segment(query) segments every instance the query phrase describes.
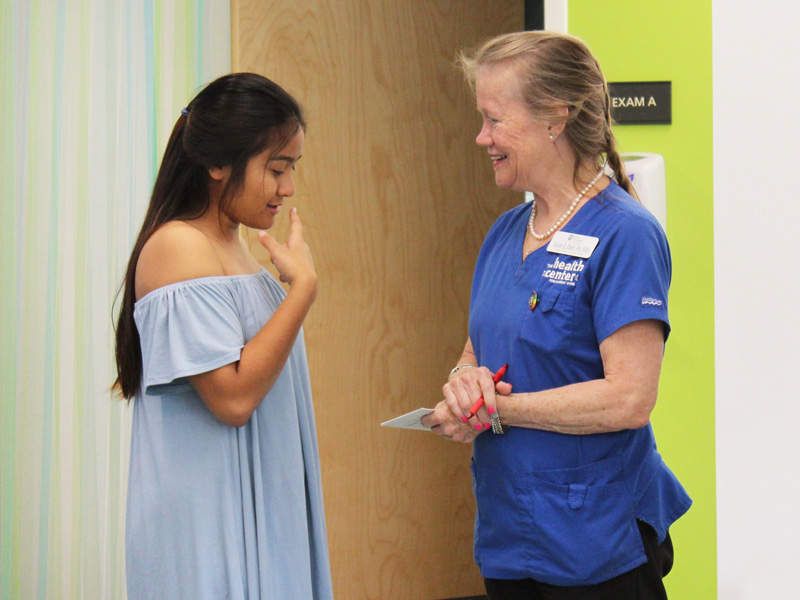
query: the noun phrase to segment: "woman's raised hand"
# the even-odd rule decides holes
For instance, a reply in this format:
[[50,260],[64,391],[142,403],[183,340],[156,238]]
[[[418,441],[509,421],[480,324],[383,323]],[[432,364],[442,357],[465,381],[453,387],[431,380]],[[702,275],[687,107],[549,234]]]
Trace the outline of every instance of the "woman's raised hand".
[[287,283],[292,287],[297,283],[312,284],[315,293],[317,277],[310,250],[303,238],[303,228],[302,223],[297,213],[297,209],[293,207],[289,212],[290,224],[290,230],[286,244],[281,244],[266,231],[258,231],[258,240],[269,252],[271,261],[278,271],[281,281]]

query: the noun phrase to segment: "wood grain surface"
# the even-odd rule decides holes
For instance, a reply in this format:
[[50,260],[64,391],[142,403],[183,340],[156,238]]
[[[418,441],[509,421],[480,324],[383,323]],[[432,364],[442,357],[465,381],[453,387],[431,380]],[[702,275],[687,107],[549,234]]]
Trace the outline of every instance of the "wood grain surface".
[[[480,245],[493,220],[523,198],[496,188],[487,154],[473,142],[481,124],[474,102],[454,64],[455,53],[495,34],[523,29],[523,0],[419,1],[232,0],[233,70],[258,72],[278,82],[303,103],[309,124],[303,158],[298,165],[296,195],[285,204],[298,207],[320,278],[319,296],[304,326],[312,378],[334,586],[337,599],[430,600],[483,593],[482,581],[472,558],[472,535],[475,506],[469,469],[471,447],[447,442],[425,432],[381,428],[379,423],[421,406],[433,407],[441,398],[441,387],[466,341],[471,276]],[[246,232],[255,255],[270,268],[268,256],[251,232]],[[284,241],[288,217],[282,214],[272,233]]]

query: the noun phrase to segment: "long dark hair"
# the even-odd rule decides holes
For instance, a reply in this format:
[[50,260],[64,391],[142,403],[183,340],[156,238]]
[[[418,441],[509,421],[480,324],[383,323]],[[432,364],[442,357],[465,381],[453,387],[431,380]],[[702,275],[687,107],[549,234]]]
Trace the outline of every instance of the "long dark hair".
[[218,78],[203,89],[182,112],[171,133],[157,176],[146,215],[129,260],[124,281],[120,289],[122,300],[116,328],[116,351],[117,377],[113,387],[122,397],[130,399],[139,391],[142,377],[142,362],[140,338],[134,321],[135,287],[135,273],[141,251],[147,241],[159,227],[170,221],[195,219],[210,209],[209,168],[231,166],[231,174],[222,194],[221,207],[228,205],[242,185],[249,159],[269,148],[281,149],[300,128],[305,129],[305,122],[300,104],[277,84],[262,76],[250,73],[234,73]]

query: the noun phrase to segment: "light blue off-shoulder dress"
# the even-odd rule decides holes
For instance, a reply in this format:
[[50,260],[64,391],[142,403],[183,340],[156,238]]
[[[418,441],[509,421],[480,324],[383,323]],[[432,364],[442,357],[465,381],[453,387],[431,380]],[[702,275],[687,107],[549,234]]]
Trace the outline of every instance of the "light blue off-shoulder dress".
[[302,330],[278,379],[246,425],[237,429],[215,419],[186,378],[238,361],[243,346],[261,329],[286,295],[282,287],[265,269],[256,274],[195,279],[161,287],[136,302],[134,315],[141,341],[144,379],[134,404],[127,512],[126,559],[129,600],[325,600],[333,598],[324,516],[317,442],[306,354]]

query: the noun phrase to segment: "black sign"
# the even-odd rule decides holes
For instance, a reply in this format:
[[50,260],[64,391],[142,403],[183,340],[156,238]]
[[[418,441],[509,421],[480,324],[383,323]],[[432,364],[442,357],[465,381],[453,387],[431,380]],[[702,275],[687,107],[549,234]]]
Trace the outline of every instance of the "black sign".
[[660,82],[620,82],[608,84],[611,106],[612,117],[617,124],[671,124],[671,82],[667,81]]

